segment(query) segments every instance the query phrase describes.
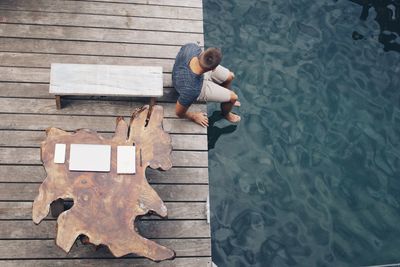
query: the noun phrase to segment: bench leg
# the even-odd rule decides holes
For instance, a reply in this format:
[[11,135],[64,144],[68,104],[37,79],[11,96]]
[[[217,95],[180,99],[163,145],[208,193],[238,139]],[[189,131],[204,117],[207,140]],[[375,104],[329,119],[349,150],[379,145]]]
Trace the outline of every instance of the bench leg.
[[156,103],[157,98],[155,97],[151,97],[150,100],[150,108],[152,108]]
[[56,103],[56,107],[58,110],[61,109],[61,96],[57,95],[55,97]]

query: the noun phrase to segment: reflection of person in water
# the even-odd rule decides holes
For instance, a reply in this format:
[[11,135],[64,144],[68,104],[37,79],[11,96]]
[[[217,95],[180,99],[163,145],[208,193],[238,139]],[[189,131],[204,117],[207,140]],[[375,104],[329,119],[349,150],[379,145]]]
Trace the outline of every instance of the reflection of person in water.
[[231,125],[221,128],[218,127],[214,125],[216,121],[217,121],[223,118],[220,112],[216,111],[215,111],[209,119],[208,138],[208,148],[209,150],[214,148],[216,143],[220,136],[226,134],[231,133],[235,131],[237,127],[237,125]]
[[400,38],[400,14],[399,10],[395,10],[400,8],[398,0],[382,0],[378,1],[374,0],[350,0],[353,2],[363,6],[362,12],[360,18],[360,19],[365,21],[368,17],[370,8],[373,6],[377,14],[375,19],[380,26],[380,31],[379,40],[384,46],[384,51],[395,51],[400,52],[400,42],[396,39]]

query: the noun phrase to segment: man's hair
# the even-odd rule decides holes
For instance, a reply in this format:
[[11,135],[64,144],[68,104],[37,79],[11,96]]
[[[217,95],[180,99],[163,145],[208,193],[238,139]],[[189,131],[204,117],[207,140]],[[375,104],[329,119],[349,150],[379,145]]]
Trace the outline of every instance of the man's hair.
[[208,71],[211,70],[215,69],[220,63],[222,59],[222,54],[220,49],[218,48],[209,48],[203,52],[199,55],[199,63],[202,68]]

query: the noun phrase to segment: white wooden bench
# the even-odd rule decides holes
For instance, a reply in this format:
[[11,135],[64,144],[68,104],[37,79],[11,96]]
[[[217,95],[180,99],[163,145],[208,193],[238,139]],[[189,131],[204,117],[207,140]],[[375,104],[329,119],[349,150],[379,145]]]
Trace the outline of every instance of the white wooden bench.
[[131,66],[109,65],[73,64],[67,64],[53,63],[51,65],[50,84],[49,93],[55,95],[57,109],[61,109],[61,96],[70,95],[113,96],[142,97],[151,97],[153,104],[156,97],[163,96],[163,82],[162,67],[146,66]]

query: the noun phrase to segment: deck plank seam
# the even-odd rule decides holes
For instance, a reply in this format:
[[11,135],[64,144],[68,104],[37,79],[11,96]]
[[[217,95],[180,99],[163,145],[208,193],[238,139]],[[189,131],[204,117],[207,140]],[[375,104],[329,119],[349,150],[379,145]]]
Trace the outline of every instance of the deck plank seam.
[[0,12],[1,10],[14,11],[33,12],[42,12],[58,14],[68,14],[75,15],[73,14],[82,15],[92,15],[96,16],[98,15],[103,16],[122,17],[127,18],[131,17],[144,18],[168,19],[180,20],[187,21],[195,21],[199,22],[204,20],[200,19],[196,19],[180,18],[173,17],[175,18],[166,17],[154,16],[142,16],[122,15],[114,14],[94,13],[84,13],[80,12],[52,11],[46,11],[26,9],[12,9],[0,8]]
[[93,26],[78,25],[56,24],[34,23],[26,23],[6,22],[0,22],[0,25],[4,24],[11,25],[18,25],[37,26],[58,27],[68,27],[75,28],[90,29],[94,29],[115,30],[127,31],[154,32],[176,33],[194,34],[203,35],[203,32],[186,30],[162,30],[152,29],[130,28],[121,28]]
[[[185,8],[198,9],[202,9],[202,7],[198,6],[193,6],[175,5],[161,4],[145,3],[147,4],[139,3],[133,3],[117,1],[105,1],[87,0],[67,0],[65,1],[74,2],[88,2],[107,3],[111,3],[122,4],[143,5],[150,6],[169,7],[174,7]],[[201,2],[203,1],[198,1]]]
[[[184,42],[183,42],[179,44],[166,44],[168,43],[162,44],[138,42],[125,42],[119,41],[121,42],[115,41],[94,40],[78,39],[67,39],[53,38],[27,37],[23,37],[17,36],[19,37],[15,37],[1,36],[0,34],[0,38],[12,38],[26,40],[26,39],[35,40],[49,40],[53,41],[72,42],[82,42],[93,43],[114,44],[125,44],[146,45],[159,46],[176,47],[180,47],[186,43]],[[172,59],[169,57],[158,57],[156,58],[165,59]],[[145,58],[149,58],[147,57],[142,57]]]

